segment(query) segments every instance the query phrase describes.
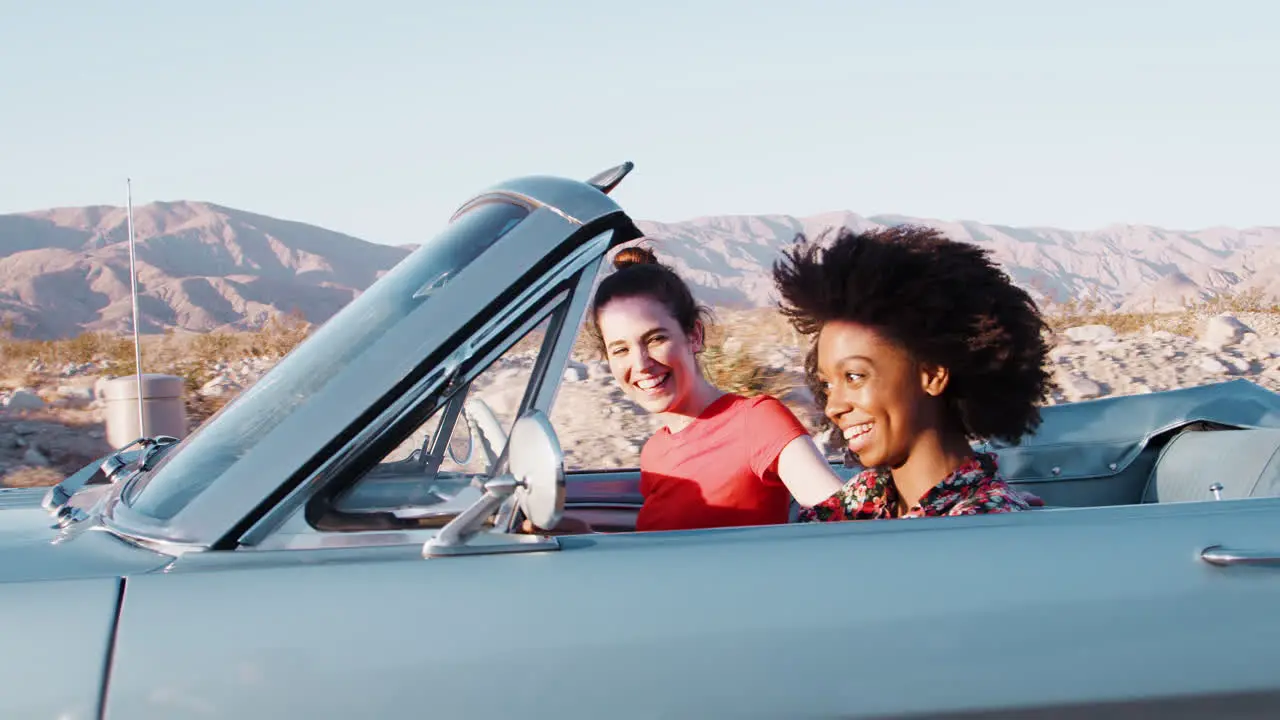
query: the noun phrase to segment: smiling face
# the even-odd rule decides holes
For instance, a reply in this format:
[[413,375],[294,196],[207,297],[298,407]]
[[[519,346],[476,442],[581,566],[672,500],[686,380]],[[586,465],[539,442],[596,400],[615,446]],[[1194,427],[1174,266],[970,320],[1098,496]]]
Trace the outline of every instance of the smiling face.
[[645,296],[615,298],[599,309],[596,319],[602,338],[611,373],[628,396],[648,411],[655,413],[680,413],[690,402],[702,380],[694,355],[702,349],[701,327],[695,327],[693,334],[687,334],[666,307],[656,299]]
[[868,327],[848,322],[829,322],[819,332],[817,348],[818,376],[827,389],[826,415],[842,432],[850,449],[864,467],[886,466],[897,469],[905,462],[923,434],[944,434],[942,396],[949,376],[944,368],[931,367],[917,361],[899,344]]

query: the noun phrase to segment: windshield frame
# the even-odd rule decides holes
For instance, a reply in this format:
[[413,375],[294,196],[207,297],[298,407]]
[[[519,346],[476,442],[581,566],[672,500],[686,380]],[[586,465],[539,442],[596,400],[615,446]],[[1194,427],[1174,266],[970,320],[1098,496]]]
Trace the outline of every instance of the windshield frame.
[[[499,240],[403,318],[392,333],[377,340],[364,352],[360,365],[387,368],[380,378],[359,385],[346,385],[353,370],[341,371],[308,400],[306,410],[293,409],[266,438],[240,457],[166,522],[140,514],[119,498],[134,493],[146,477],[135,473],[103,514],[104,526],[128,538],[194,549],[214,549],[233,546],[235,536],[288,494],[289,487],[310,474],[325,456],[356,436],[360,428],[393,402],[400,392],[446,382],[474,343],[466,340],[533,287],[572,250],[609,228],[615,228],[609,246],[640,236],[633,223],[611,199],[587,185],[555,178],[536,178],[510,182],[508,188],[484,193],[466,203],[454,217],[464,217],[467,210],[486,198],[528,202],[536,208]],[[539,201],[538,196],[557,197],[569,210]],[[265,447],[283,448],[280,452],[266,453]],[[179,446],[165,460],[183,451]],[[539,192],[544,183],[551,192]]]
[[132,483],[122,499],[129,510],[152,521],[162,522],[170,520],[268,436],[294,412],[306,412],[315,394],[324,392],[328,384],[364,374],[372,346],[390,334],[399,332],[449,283],[508,233],[519,227],[534,211],[529,205],[500,199],[488,199],[472,204],[433,239],[408,256],[280,361],[269,373],[218,411],[218,418],[199,427]]

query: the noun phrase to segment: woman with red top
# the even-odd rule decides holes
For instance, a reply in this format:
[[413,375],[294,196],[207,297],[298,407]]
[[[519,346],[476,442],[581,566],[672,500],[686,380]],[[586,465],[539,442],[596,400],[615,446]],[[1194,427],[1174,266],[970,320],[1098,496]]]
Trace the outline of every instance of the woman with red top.
[[844,228],[830,243],[801,241],[774,266],[774,279],[782,299],[782,310],[801,333],[815,337],[805,363],[809,384],[830,423],[839,428],[856,463],[866,468],[834,495],[801,512],[802,522],[970,514],[1022,510],[1040,501],[1013,489],[998,476],[995,456],[973,451],[971,440],[995,438],[1013,442],[1039,425],[1038,403],[1052,389],[1043,322],[1033,298],[1013,284],[980,246],[949,240],[933,229],[904,226],[855,234]]
[[643,505],[637,517],[637,530],[669,530],[787,523],[792,497],[806,507],[831,497],[843,484],[804,427],[780,401],[766,396],[749,398],[721,391],[705,378],[695,357],[704,347],[704,309],[698,306],[685,282],[648,250],[631,246],[618,252],[613,261],[616,270],[600,283],[590,311],[590,327],[618,385],[631,400],[663,419],[663,427],[645,443],[640,458]]

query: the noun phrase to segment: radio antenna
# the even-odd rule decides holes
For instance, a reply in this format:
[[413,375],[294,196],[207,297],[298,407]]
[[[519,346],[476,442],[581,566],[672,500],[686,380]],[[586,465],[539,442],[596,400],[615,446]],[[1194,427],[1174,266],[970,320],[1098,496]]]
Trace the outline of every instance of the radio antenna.
[[135,355],[135,370],[137,386],[137,399],[138,429],[140,437],[145,437],[144,411],[142,377],[141,350],[136,262],[131,185],[131,179],[127,177],[127,222],[133,320],[132,324]]

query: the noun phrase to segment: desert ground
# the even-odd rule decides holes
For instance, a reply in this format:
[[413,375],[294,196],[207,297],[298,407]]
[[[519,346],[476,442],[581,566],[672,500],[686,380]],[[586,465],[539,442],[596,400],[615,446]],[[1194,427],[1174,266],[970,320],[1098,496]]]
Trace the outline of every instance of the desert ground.
[[[1052,328],[1051,362],[1058,388],[1046,404],[1163,390],[1243,378],[1280,392],[1280,309],[1253,305],[1232,307],[1221,303],[1172,313],[1150,314],[1084,312],[1077,308],[1058,308],[1047,314]],[[101,380],[133,372],[133,349],[126,338],[97,333],[62,341],[2,340],[0,352],[0,484],[11,487],[51,484],[111,450],[106,441]],[[234,395],[251,385],[307,333],[309,328],[283,323],[254,332],[169,334],[145,337],[142,363],[146,372],[168,372],[184,377],[189,425],[194,427]],[[657,424],[624,396],[601,363],[582,342],[565,374],[552,416],[570,469],[636,466],[641,445]],[[815,431],[821,417],[803,386],[801,364],[806,341],[771,310],[732,311],[718,311],[702,365],[721,388],[747,393],[767,392],[781,398]],[[531,367],[531,351],[519,345],[480,378],[476,387],[502,420],[508,419],[518,397],[520,371]]]

